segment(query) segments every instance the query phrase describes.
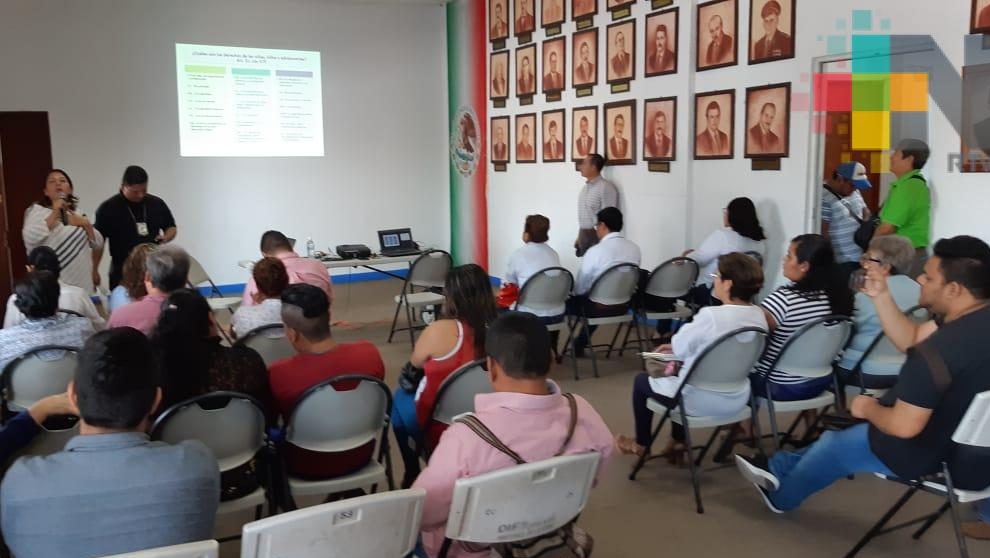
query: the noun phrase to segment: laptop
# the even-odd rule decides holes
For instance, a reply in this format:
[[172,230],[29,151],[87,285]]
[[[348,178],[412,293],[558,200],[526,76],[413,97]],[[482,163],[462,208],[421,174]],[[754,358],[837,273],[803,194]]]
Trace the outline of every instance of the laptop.
[[412,238],[411,229],[407,228],[400,229],[382,230],[378,231],[378,235],[380,243],[380,255],[386,257],[403,256],[420,254],[421,252]]

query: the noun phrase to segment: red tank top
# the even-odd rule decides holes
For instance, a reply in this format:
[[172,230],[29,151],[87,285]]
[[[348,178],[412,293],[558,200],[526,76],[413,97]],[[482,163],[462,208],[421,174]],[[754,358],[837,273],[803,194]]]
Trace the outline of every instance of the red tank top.
[[454,349],[448,354],[438,358],[431,358],[424,363],[424,377],[418,388],[416,402],[417,418],[420,425],[424,426],[424,434],[429,447],[433,448],[446,427],[444,424],[431,422],[430,417],[440,386],[447,377],[460,367],[476,359],[476,352],[474,346],[474,333],[471,327],[458,320],[458,338]]

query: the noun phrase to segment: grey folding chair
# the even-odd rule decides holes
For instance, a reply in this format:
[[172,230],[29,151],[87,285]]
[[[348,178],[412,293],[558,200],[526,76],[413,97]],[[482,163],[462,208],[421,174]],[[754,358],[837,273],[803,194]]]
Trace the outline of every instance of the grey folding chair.
[[241,558],[326,558],[330,557],[369,558],[403,558],[414,550],[419,534],[422,512],[426,491],[420,488],[374,494],[328,503],[280,514],[244,525],[241,546]]
[[[246,466],[254,459],[270,459],[272,455],[268,450],[266,417],[261,403],[249,395],[230,391],[219,391],[194,397],[171,406],[156,419],[151,429],[151,438],[173,444],[187,440],[198,440],[208,447],[216,457],[221,474]],[[275,513],[272,504],[271,478],[258,478],[258,487],[250,493],[238,498],[221,502],[218,511],[219,515],[239,512],[254,508],[256,519],[261,517],[264,505],[268,500],[270,513]],[[238,538],[234,537],[222,538],[221,542]]]
[[[699,273],[699,267],[696,261],[687,257],[675,257],[657,266],[650,274],[642,295],[647,295],[674,300],[674,309],[667,311],[652,311],[645,308],[637,308],[636,311],[643,320],[686,320],[692,317],[694,312],[681,298],[687,295],[696,284]],[[620,357],[629,341],[629,337],[632,330],[631,324],[627,324],[627,330],[620,351]],[[641,345],[637,348],[641,351],[646,349]]]
[[[485,368],[485,360],[477,360],[463,365],[446,377],[439,387],[433,408],[430,414],[433,420],[450,426],[456,417],[475,410],[475,395],[492,392],[493,388],[488,378]],[[425,443],[421,450],[424,460],[429,461],[431,450]]]
[[[831,315],[812,320],[794,332],[784,344],[776,358],[770,365],[768,370],[777,370],[790,375],[810,379],[824,378],[830,376],[835,380],[833,363],[850,338],[852,330],[852,322],[847,316]],[[766,381],[766,393],[754,394],[758,405],[767,405],[769,418],[775,447],[779,448],[788,440],[801,421],[805,412],[828,408],[836,403],[837,381],[835,392],[827,390],[820,395],[806,400],[790,401],[774,401],[770,395],[770,382]],[[779,434],[777,412],[800,412],[782,439]]]
[[44,397],[64,393],[75,372],[78,347],[55,345],[46,345],[31,349],[8,363],[3,370],[3,390],[2,395],[4,407],[11,412],[25,410]]
[[[47,456],[62,451],[67,443],[74,437],[79,435],[79,424],[78,417],[72,416],[61,416],[59,417],[50,417],[41,427],[41,431],[33,438],[29,444],[14,454],[11,458],[11,463],[19,457],[28,456]],[[0,467],[5,466],[1,462]]]
[[[856,386],[848,385],[846,391],[847,395],[852,389],[854,394],[863,394],[878,397],[883,395],[887,390],[867,388],[863,375],[871,375],[876,370],[882,370],[899,369],[906,360],[906,354],[898,350],[887,336],[881,331],[866,349],[852,371],[858,382]],[[914,306],[903,313],[918,324],[923,323],[930,320],[930,314],[927,309],[920,306]]]
[[[319,495],[331,496],[347,491],[370,487],[374,493],[380,483],[386,482],[389,490],[394,488],[388,433],[392,403],[391,391],[382,381],[366,375],[350,374],[336,377],[313,386],[300,396],[291,412],[286,428],[286,443],[313,453],[337,453],[357,449],[371,442],[376,442],[377,448],[368,464],[359,470],[342,476],[318,480],[305,479],[286,473],[288,487],[285,505],[287,509],[296,509],[295,497]],[[355,384],[353,389],[344,389],[351,384]]]
[[539,271],[532,275],[521,288],[516,304],[516,309],[523,308],[542,313],[560,312],[562,318],[559,323],[547,325],[548,331],[562,331],[565,327],[566,320],[563,319],[563,309],[573,289],[574,281],[573,276],[567,269],[560,267],[550,267]]
[[209,540],[145,550],[104,557],[107,558],[218,558],[219,548],[217,541],[213,540]]
[[287,338],[282,324],[268,324],[251,330],[240,337],[235,344],[251,348],[260,354],[265,363],[266,367],[279,360],[293,356],[297,353]]
[[242,299],[240,296],[230,297],[225,297],[206,271],[204,267],[190,254],[189,259],[190,264],[187,279],[188,286],[194,290],[201,286],[206,285],[210,288],[207,297],[208,301],[212,310],[228,310],[232,313],[240,304]]
[[[395,296],[396,307],[388,339],[390,344],[395,332],[408,330],[411,345],[415,344],[414,330],[421,329],[426,325],[416,325],[414,321],[414,310],[420,310],[428,306],[438,307],[442,305],[445,299],[443,295],[433,291],[442,289],[445,283],[446,277],[453,265],[452,257],[448,252],[440,250],[431,250],[424,253],[412,262],[400,293]],[[401,328],[396,328],[399,312],[405,307],[407,327]],[[421,289],[420,293],[415,291]]]
[[[591,333],[589,327],[612,324],[619,326],[626,323],[635,328],[637,344],[642,345],[642,337],[635,313],[630,311],[630,305],[638,287],[639,277],[639,268],[636,264],[626,263],[613,266],[604,271],[593,283],[587,296],[588,304],[582,306],[578,315],[572,318],[567,340],[562,354],[571,351],[575,380],[579,379],[579,375],[576,354],[571,343],[576,333],[582,331],[588,331],[589,339],[588,349],[591,354],[594,376],[599,377],[597,363],[596,346],[590,343]],[[618,310],[607,316],[595,316],[588,308],[592,303],[615,308],[625,307],[626,311],[620,314]],[[610,353],[617,339],[618,330],[611,343],[597,347],[607,347]]]
[[[951,518],[960,556],[965,558],[969,556],[965,537],[961,534],[959,505],[983,501],[990,499],[990,486],[958,488],[952,471],[969,470],[985,470],[990,468],[990,390],[975,395],[952,437],[954,447],[948,460],[943,461],[940,474],[933,477],[918,479],[901,479],[876,473],[877,477],[907,485],[909,489],[880,520],[867,533],[845,557],[852,558],[877,536],[917,524],[923,524],[912,536],[917,541],[935,522],[948,511]],[[907,502],[919,491],[926,492],[945,499],[941,507],[933,513],[890,527],[886,526]]]
[[[734,415],[716,416],[687,416],[684,406],[683,391],[685,386],[690,385],[703,390],[722,393],[734,393],[748,388],[750,381],[749,376],[753,367],[764,350],[767,332],[759,327],[744,327],[729,332],[713,340],[694,361],[684,381],[673,398],[673,405],[669,407],[652,398],[647,401],[647,407],[655,413],[661,414],[662,418],[653,430],[647,450],[640,456],[628,478],[632,481],[650,458],[650,450],[668,418],[684,427],[688,452],[688,460],[695,497],[697,514],[704,513],[697,470],[723,427],[754,418],[756,408],[751,399],[750,405]],[[692,447],[691,428],[715,428],[706,444],[699,448]],[[702,449],[695,458],[694,449]],[[759,435],[755,434],[754,439],[759,440]]]

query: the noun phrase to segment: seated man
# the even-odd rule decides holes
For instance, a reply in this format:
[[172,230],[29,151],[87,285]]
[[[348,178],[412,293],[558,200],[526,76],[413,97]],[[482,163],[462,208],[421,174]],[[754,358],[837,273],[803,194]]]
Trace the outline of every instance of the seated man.
[[[623,228],[623,216],[620,210],[614,207],[607,207],[597,212],[597,223],[594,230],[599,240],[597,244],[589,248],[583,257],[580,269],[575,281],[574,295],[567,301],[567,315],[580,315],[582,308],[589,317],[599,317],[620,315],[627,312],[629,305],[607,306],[590,302],[587,296],[596,280],[608,269],[619,264],[629,263],[639,266],[641,261],[640,247],[620,234]],[[577,356],[582,356],[585,348],[588,344],[590,334],[594,332],[596,326],[591,326],[590,331],[582,331],[573,343]]]
[[[105,327],[105,319],[101,316],[90,298],[82,288],[62,282],[60,278],[61,266],[54,250],[47,246],[38,246],[28,254],[27,271],[50,271],[58,280],[60,291],[58,303],[58,310],[75,312],[89,319],[94,330],[98,331]],[[22,323],[26,317],[16,309],[16,295],[11,295],[8,300],[3,325],[4,329]]]
[[[600,478],[613,451],[612,436],[604,421],[586,400],[576,395],[576,422],[571,437],[567,439],[572,413],[568,399],[562,396],[557,386],[547,378],[550,367],[550,337],[545,325],[535,316],[529,313],[509,312],[496,319],[489,328],[486,337],[487,367],[494,393],[476,395],[474,416],[508,447],[528,462],[539,461],[563,454],[576,454],[596,451],[603,455],[597,472]],[[459,478],[477,475],[513,466],[515,461],[484,441],[465,424],[455,423],[445,431],[428,464],[412,486],[426,489],[427,494],[422,517],[423,545],[430,556],[436,556],[442,544],[455,483]],[[475,554],[455,542],[450,551],[450,557],[488,556],[488,552]]]
[[186,287],[190,263],[188,254],[178,246],[167,244],[146,255],[146,269],[144,281],[147,293],[144,297],[119,308],[112,313],[108,324],[109,328],[124,327],[132,327],[147,335],[151,334],[158,320],[162,305],[171,292]]
[[145,433],[162,396],[150,342],[139,332],[129,327],[98,332],[83,347],[68,395],[75,413],[80,417],[79,434],[67,443],[65,450],[51,455],[21,458],[10,467],[0,487],[0,516],[4,540],[14,555],[35,558],[96,557],[207,539],[211,538],[219,500],[220,476],[217,463],[211,451],[197,440],[172,445],[150,441]]
[[[328,299],[332,304],[333,296],[332,283],[327,269],[319,260],[300,257],[293,249],[292,244],[284,234],[278,231],[268,230],[261,236],[260,249],[264,257],[272,257],[280,259],[286,268],[290,284],[306,283],[319,288],[324,291]],[[252,276],[246,286],[242,301],[242,306],[251,306],[258,303],[256,295],[258,290],[255,280]]]
[[15,298],[14,303],[16,310],[25,316],[25,322],[0,330],[0,371],[16,358],[31,349],[47,345],[59,345],[71,347],[81,347],[88,337],[93,334],[91,322],[83,317],[58,313],[58,304],[60,296],[60,285],[55,275],[47,271],[35,271],[28,274],[15,285]]
[[[298,354],[270,365],[270,385],[278,410],[287,423],[300,397],[311,387],[340,375],[363,374],[384,380],[384,364],[376,347],[369,342],[339,343],[332,338],[330,326],[330,303],[324,291],[309,284],[295,284],[286,288],[281,297],[281,310],[287,338]],[[366,465],[371,459],[375,444],[374,439],[358,449],[338,454],[319,454],[291,445],[287,447],[287,465],[290,473],[297,476],[314,479],[334,477],[350,473]],[[343,388],[353,389],[352,385]]]
[[[943,461],[953,455],[954,447],[951,437],[975,395],[990,389],[990,347],[984,339],[990,320],[990,246],[975,237],[959,236],[938,242],[919,279],[921,286],[919,303],[943,320],[941,327],[910,350],[895,387],[880,401],[867,396],[858,396],[851,403],[852,414],[869,422],[838,432],[830,431],[823,434],[819,441],[799,452],[778,451],[768,463],[763,459],[735,456],[740,472],[757,487],[769,508],[778,513],[795,509],[809,496],[850,474],[876,472],[908,479],[914,479],[939,472]],[[990,477],[985,468],[972,467],[953,475],[956,488],[982,491],[990,482]]]

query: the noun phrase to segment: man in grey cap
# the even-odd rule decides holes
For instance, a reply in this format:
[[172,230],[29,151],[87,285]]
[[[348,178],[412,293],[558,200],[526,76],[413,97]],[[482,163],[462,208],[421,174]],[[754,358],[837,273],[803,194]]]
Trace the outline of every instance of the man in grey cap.
[[854,236],[863,221],[869,218],[870,212],[859,191],[871,188],[865,166],[857,162],[848,162],[840,165],[824,186],[822,196],[822,234],[830,239],[835,255],[835,260],[847,275],[859,268],[863,250],[854,240]]

